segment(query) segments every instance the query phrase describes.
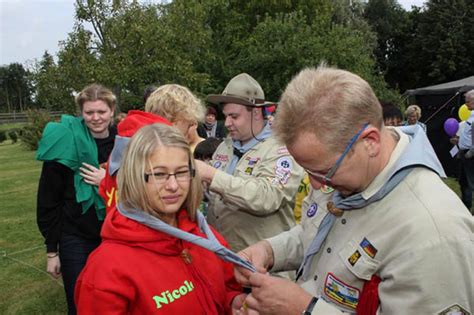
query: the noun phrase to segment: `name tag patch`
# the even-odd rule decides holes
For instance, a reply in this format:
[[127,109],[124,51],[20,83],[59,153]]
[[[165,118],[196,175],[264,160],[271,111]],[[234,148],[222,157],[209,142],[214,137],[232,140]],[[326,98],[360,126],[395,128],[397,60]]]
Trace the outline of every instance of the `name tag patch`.
[[220,161],[225,162],[229,161],[229,159],[228,155],[221,154],[217,154],[215,158],[216,160]]
[[332,273],[328,273],[325,281],[324,290],[325,295],[331,300],[338,304],[342,305],[351,309],[356,309],[360,294],[359,289],[348,285],[339,279],[335,277]]

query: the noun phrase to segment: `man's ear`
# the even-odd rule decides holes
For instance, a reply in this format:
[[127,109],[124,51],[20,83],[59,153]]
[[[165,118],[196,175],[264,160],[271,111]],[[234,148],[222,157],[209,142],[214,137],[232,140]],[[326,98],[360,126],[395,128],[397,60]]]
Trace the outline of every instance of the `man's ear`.
[[361,135],[364,141],[364,144],[368,152],[370,157],[374,157],[378,155],[380,152],[380,147],[381,135],[380,130],[374,127],[369,126]]

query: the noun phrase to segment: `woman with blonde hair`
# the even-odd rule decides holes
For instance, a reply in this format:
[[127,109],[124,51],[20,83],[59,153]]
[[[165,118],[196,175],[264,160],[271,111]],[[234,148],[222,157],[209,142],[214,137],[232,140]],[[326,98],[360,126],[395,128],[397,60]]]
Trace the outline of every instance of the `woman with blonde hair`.
[[75,100],[81,113],[80,117],[62,115],[60,123],[52,122],[46,126],[39,144],[36,159],[44,161],[39,183],[37,201],[37,224],[45,240],[47,255],[47,272],[55,278],[62,276],[68,305],[68,314],[75,314],[74,295],[74,287],[78,276],[84,266],[89,255],[100,243],[100,232],[105,214],[104,200],[99,196],[97,187],[106,174],[101,164],[106,162],[114,145],[116,130],[112,125],[116,100],[115,95],[107,88],[98,84],[93,84],[86,87],[77,95]]
[[133,110],[129,111],[127,116],[118,126],[118,134],[116,143],[112,152],[108,169],[104,180],[100,186],[100,192],[102,196],[106,201],[106,209],[107,213],[116,206],[117,192],[116,173],[120,166],[123,151],[131,136],[143,126],[154,123],[158,123],[172,125],[180,131],[190,145],[192,149],[202,140],[197,134],[196,130],[198,122],[203,121],[204,117],[204,109],[199,99],[186,87],[176,84],[168,84],[160,86],[146,99],[145,111]]
[[205,139],[200,137],[197,131],[198,123],[204,122],[205,110],[200,100],[186,87],[176,84],[167,84],[160,87],[151,94],[146,103],[145,107],[145,111],[157,114],[170,121],[184,135],[190,146],[192,153],[198,144]]
[[202,188],[189,147],[184,138],[176,129],[166,125],[155,124],[142,127],[132,138],[124,153],[123,163],[118,173],[119,204],[107,215],[101,235],[104,241],[90,257],[76,287],[76,302],[79,312],[85,314],[103,314],[116,313],[141,314],[231,314],[233,309],[240,307],[243,296],[241,288],[234,279],[232,265],[218,258],[223,253],[229,254],[225,240],[213,229],[208,226],[203,216],[197,210],[202,197]]
[[419,121],[421,117],[421,108],[417,105],[411,105],[409,106],[408,106],[405,112],[406,120],[404,124],[404,126],[413,125],[418,125],[423,128],[424,131],[427,132],[427,128],[425,124]]

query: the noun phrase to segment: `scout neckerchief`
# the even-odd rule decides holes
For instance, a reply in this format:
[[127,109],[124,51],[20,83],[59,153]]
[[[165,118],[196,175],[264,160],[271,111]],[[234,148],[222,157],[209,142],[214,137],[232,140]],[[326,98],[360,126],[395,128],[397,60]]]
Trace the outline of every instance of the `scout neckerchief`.
[[206,234],[207,239],[197,235],[189,233],[172,226],[153,216],[141,210],[133,209],[126,209],[121,202],[117,206],[118,211],[124,216],[151,228],[191,243],[204,248],[215,253],[220,258],[226,261],[242,267],[254,272],[256,271],[255,267],[250,263],[222,245],[219,242],[208,225],[203,215],[197,210],[197,218],[198,226],[202,232]]
[[263,140],[268,138],[272,135],[272,131],[271,127],[267,121],[265,125],[259,134],[253,138],[248,142],[246,144],[242,145],[240,141],[233,141],[233,151],[234,153],[231,161],[226,169],[226,173],[230,174],[232,175],[239,161],[242,156],[256,145]]
[[99,220],[103,220],[105,215],[105,206],[103,200],[98,193],[98,187],[94,185],[90,185],[85,182],[80,174],[79,168],[85,163],[89,164],[99,169],[98,158],[98,151],[96,143],[82,117],[75,117],[68,115],[62,115],[60,123],[55,122],[51,122],[47,124],[43,132],[36,155],[36,159],[42,161],[54,161],[62,164],[74,171],[74,186],[76,194],[76,200],[82,207],[82,214],[86,213],[88,209],[94,206]]
[[[416,167],[425,167],[435,172],[441,177],[446,177],[443,169],[423,129],[417,125],[400,127],[399,130],[409,136],[409,142],[404,150],[387,176],[388,180],[376,193],[367,199],[363,197],[363,193],[358,193],[345,198],[337,191],[333,194],[333,200],[334,206],[342,210],[355,210],[363,208],[383,198],[394,188]],[[297,273],[297,280],[302,274],[303,280],[307,281],[309,272],[309,263],[312,257],[317,254],[321,247],[335,221],[336,216],[329,211],[322,221],[317,233],[304,255],[303,261]]]

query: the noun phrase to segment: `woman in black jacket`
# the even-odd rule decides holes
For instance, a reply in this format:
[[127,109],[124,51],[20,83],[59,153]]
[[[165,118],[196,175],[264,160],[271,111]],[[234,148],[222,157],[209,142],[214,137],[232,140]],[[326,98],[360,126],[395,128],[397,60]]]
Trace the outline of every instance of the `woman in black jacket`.
[[49,123],[44,130],[37,154],[37,159],[44,161],[37,196],[37,223],[44,238],[47,252],[47,272],[56,278],[62,275],[68,304],[68,314],[76,314],[74,302],[74,287],[78,276],[85,264],[88,256],[100,243],[100,232],[105,212],[105,207],[102,199],[98,194],[98,186],[105,173],[104,166],[113,147],[116,131],[112,124],[117,97],[108,89],[96,83],[83,89],[76,97],[76,102],[81,112],[81,117],[63,115],[60,123]]

